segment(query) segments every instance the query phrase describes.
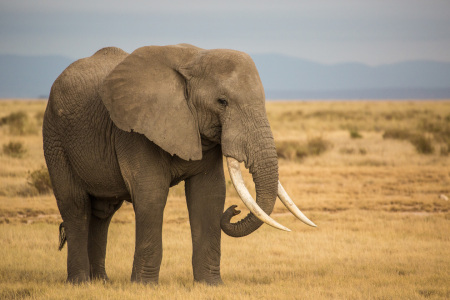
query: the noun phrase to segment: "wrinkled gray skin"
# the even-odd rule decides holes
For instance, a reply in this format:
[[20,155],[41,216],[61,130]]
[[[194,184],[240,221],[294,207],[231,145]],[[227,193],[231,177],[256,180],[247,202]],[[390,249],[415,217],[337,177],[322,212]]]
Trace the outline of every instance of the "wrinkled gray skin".
[[252,174],[256,189],[256,201],[266,213],[271,214],[277,196],[278,164],[273,138],[266,115],[264,90],[254,63],[246,53],[230,50],[203,50],[190,45],[152,46],[140,48],[129,54],[117,48],[103,48],[92,56],[73,63],[58,77],[52,87],[43,125],[44,151],[59,210],[63,219],[68,245],[67,269],[69,282],[83,282],[93,278],[107,279],[105,260],[108,227],[112,217],[124,200],[133,203],[136,221],[136,244],[131,279],[138,282],[157,283],[162,255],[162,234],[163,212],[170,187],[184,180],[191,230],[193,249],[192,261],[194,280],[214,284],[222,283],[220,272],[220,255],[221,229],[230,236],[239,237],[250,234],[263,224],[251,213],[237,223],[230,223],[231,218],[238,213],[232,206],[224,212],[225,189],[223,155],[245,163]]

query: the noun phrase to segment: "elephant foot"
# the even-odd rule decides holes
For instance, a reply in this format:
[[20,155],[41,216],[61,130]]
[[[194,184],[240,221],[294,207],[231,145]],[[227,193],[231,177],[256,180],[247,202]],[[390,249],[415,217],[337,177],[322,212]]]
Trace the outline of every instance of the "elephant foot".
[[106,271],[104,267],[96,267],[93,265],[91,265],[90,272],[90,279],[93,280],[97,280],[106,282],[110,280],[109,279],[106,273]]
[[210,286],[219,286],[224,284],[224,283],[220,277],[218,278],[200,279],[201,280],[195,279],[194,280],[194,284],[204,284]]
[[206,271],[200,272],[197,270],[194,274],[194,283],[200,283],[212,286],[216,286],[224,284],[221,278],[220,272],[220,268],[211,268]]
[[97,274],[92,274],[91,272],[91,276],[90,279],[93,280],[101,281],[107,283],[105,282],[109,282],[110,279],[109,278],[106,274],[107,273]]
[[148,285],[158,285],[159,279],[159,268],[148,268],[152,271],[147,270],[147,272],[132,272],[131,281],[132,282],[140,283]]
[[155,286],[159,284],[159,279],[142,279],[144,278],[137,279],[131,278],[131,282],[142,284],[153,286]]
[[90,279],[88,274],[86,273],[78,273],[80,274],[68,275],[67,282],[73,284],[77,285],[78,284],[82,284],[88,282]]
[[197,262],[193,264],[193,267],[194,283],[201,283],[206,284],[212,286],[222,285],[223,283],[220,272],[220,266],[217,262],[217,264],[208,264],[206,268],[205,266],[206,264],[195,261]]

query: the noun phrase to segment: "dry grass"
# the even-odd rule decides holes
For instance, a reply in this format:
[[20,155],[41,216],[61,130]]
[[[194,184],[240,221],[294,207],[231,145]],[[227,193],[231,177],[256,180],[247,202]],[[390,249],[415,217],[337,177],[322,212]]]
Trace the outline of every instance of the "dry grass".
[[[22,142],[28,151],[21,159],[0,153],[0,243],[3,249],[0,264],[0,299],[142,299],[146,298],[171,299],[450,299],[450,235],[450,202],[440,199],[440,194],[450,196],[450,157],[437,151],[428,155],[419,154],[409,140],[383,138],[383,134],[393,128],[426,135],[435,148],[446,147],[446,127],[450,119],[450,101],[361,102],[296,102],[267,104],[269,118],[277,143],[292,142],[305,145],[317,136],[333,146],[318,155],[307,155],[301,160],[280,159],[280,179],[297,204],[319,227],[311,228],[294,219],[278,202],[272,217],[291,229],[292,233],[284,233],[265,226],[250,236],[238,239],[222,236],[222,275],[225,285],[220,287],[210,287],[193,283],[191,263],[191,244],[188,217],[182,185],[172,188],[165,213],[163,238],[164,254],[159,287],[151,287],[129,283],[134,246],[134,215],[131,205],[124,205],[114,218],[109,237],[107,268],[112,283],[93,282],[85,285],[73,286],[64,283],[66,250],[58,252],[58,225],[60,218],[53,196],[30,193],[27,174],[44,166],[41,134],[14,135],[4,126],[0,127],[0,145],[15,141]],[[36,123],[45,106],[44,102],[24,102],[0,101],[0,118],[22,110]],[[227,174],[227,205],[237,204],[242,208]],[[350,132],[356,127],[362,138],[352,138]],[[245,179],[253,193],[251,176],[245,175]]]
[[4,144],[3,147],[3,153],[9,156],[16,158],[22,158],[25,154],[27,151],[22,142],[14,142],[12,141],[7,144]]

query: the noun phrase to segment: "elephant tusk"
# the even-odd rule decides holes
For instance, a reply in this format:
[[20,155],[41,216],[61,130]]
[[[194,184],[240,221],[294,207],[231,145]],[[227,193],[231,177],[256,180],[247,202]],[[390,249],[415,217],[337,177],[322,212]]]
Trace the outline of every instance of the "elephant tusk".
[[290,212],[300,220],[306,224],[313,227],[317,227],[318,226],[311,221],[302,213],[289,196],[281,184],[279,180],[278,182],[278,196],[282,202]]
[[259,219],[265,223],[280,230],[291,231],[291,230],[284,226],[280,224],[274,220],[262,210],[252,197],[248,190],[245,186],[240,169],[239,162],[235,159],[231,157],[227,157],[227,162],[228,170],[234,186],[241,199],[250,211],[252,213]]

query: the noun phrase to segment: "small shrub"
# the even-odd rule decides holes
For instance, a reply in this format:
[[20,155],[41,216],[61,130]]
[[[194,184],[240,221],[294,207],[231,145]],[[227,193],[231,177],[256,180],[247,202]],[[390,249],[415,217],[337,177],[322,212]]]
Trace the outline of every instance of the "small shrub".
[[433,146],[431,138],[428,138],[424,135],[416,135],[416,136],[410,139],[410,141],[415,147],[418,153],[425,154],[432,154],[434,151],[434,146]]
[[354,154],[355,150],[354,148],[348,147],[343,147],[339,149],[339,152],[342,154],[351,155],[349,154]]
[[24,134],[25,130],[25,126],[28,120],[28,117],[26,113],[22,111],[18,111],[18,112],[11,113],[11,114],[7,116],[0,119],[0,124],[3,125],[9,125],[10,131],[11,133],[16,134]]
[[296,141],[282,141],[284,142],[279,142],[276,144],[277,154],[279,158],[290,160],[300,160],[307,156],[308,155],[306,147],[300,143]]
[[322,137],[316,137],[308,140],[306,144],[296,141],[284,141],[276,143],[277,154],[279,158],[290,160],[301,160],[306,157],[310,155],[319,155],[326,151],[330,146],[331,144],[323,139]]
[[361,155],[366,155],[367,153],[367,152],[366,148],[359,148],[357,152],[356,149],[351,147],[343,147],[339,149],[339,151],[341,154],[350,155],[357,153],[359,153]]
[[359,133],[357,129],[351,129],[349,130],[350,136],[353,140],[354,139],[362,138],[363,136]]
[[388,129],[384,132],[383,137],[385,139],[393,139],[404,140],[408,140],[410,139],[412,135],[408,130],[404,129]]
[[367,149],[365,148],[359,148],[359,154],[364,155],[368,154],[367,153]]
[[444,142],[449,139],[450,135],[450,124],[447,122],[440,120],[435,119],[433,120],[423,119],[419,124],[418,129],[422,132],[427,133],[432,133],[435,140],[438,141],[444,141]]
[[442,127],[443,123],[438,120],[436,120],[422,119],[418,125],[418,129],[422,131],[427,132],[438,133],[442,131]]
[[0,125],[8,125],[10,134],[14,135],[18,135],[33,134],[37,133],[37,130],[30,121],[27,114],[23,111],[19,111],[17,112],[11,113],[11,114],[0,119]]
[[29,174],[28,179],[28,183],[32,186],[37,190],[39,194],[45,194],[51,192],[52,188],[52,186],[50,178],[48,171],[46,167],[41,167],[41,168],[30,173]]
[[322,138],[323,137],[314,137],[316,138],[309,139],[307,143],[308,154],[315,155],[319,155],[326,151],[330,146],[330,143]]
[[10,143],[6,144],[3,145],[3,152],[7,155],[11,157],[17,158],[21,158],[27,151],[25,147],[22,142],[13,142],[11,141]]

